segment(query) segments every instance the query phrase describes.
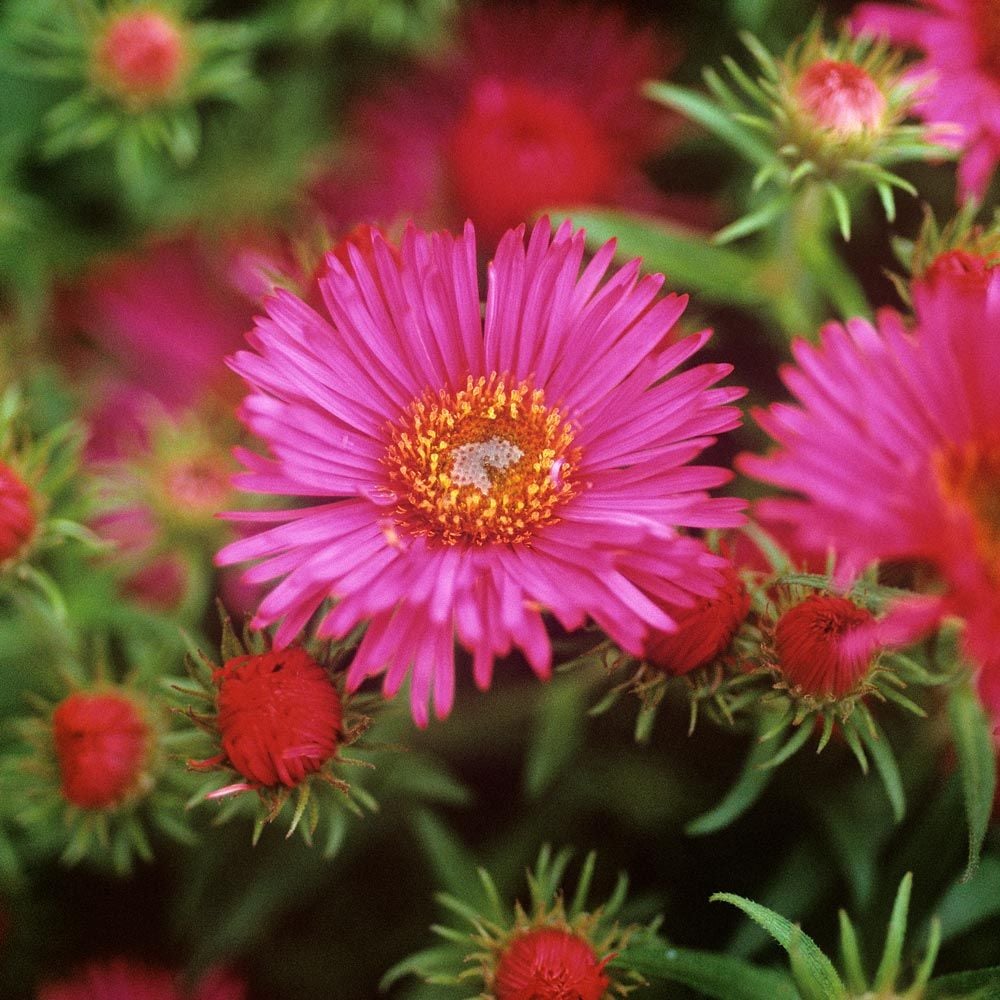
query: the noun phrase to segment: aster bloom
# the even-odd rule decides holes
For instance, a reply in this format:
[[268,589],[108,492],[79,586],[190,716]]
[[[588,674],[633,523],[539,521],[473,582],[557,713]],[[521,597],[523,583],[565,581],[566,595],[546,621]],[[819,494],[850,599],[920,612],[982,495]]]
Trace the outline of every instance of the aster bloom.
[[252,385],[242,417],[269,444],[273,459],[242,451],[244,490],[321,499],[318,505],[235,516],[244,522],[276,525],[224,548],[220,563],[263,559],[245,575],[250,583],[283,578],[261,604],[253,624],[261,628],[277,622],[276,645],[292,642],[328,598],[338,602],[319,616],[318,635],[343,637],[365,619],[370,622],[347,675],[350,689],[385,670],[385,692],[392,696],[412,671],[411,706],[417,724],[426,725],[431,695],[439,718],[451,709],[454,687],[454,636],[473,654],[474,679],[483,690],[490,684],[494,659],[519,646],[537,675],[548,676],[552,654],[540,609],[547,607],[568,631],[581,627],[589,616],[627,651],[639,656],[649,628],[671,629],[674,622],[658,601],[684,604],[716,592],[719,560],[693,539],[678,537],[677,527],[739,524],[742,502],[705,493],[731,478],[725,469],[685,466],[716,434],[737,425],[739,388],[712,388],[732,367],[713,363],[665,378],[705,343],[708,331],[663,348],[664,336],[684,309],[685,298],[658,298],[662,275],[637,280],[639,261],[630,262],[601,285],[615,248],[606,244],[581,273],[585,236],[564,224],[554,236],[546,219],[535,227],[526,249],[521,229],[506,234],[492,263],[484,319],[480,315],[472,224],[461,237],[407,230],[398,261],[378,234],[373,237],[374,269],[351,247],[352,275],[332,255],[320,284],[329,320],[286,292],[277,293],[232,365]]
[[246,1000],[246,985],[231,973],[221,970],[211,971],[192,989],[184,988],[178,973],[127,958],[115,958],[105,961],[95,961],[89,963],[67,978],[40,986],[36,1000]]
[[494,245],[505,230],[551,207],[600,203],[646,208],[662,207],[638,167],[661,146],[666,134],[664,113],[640,96],[642,81],[666,73],[677,59],[649,29],[631,29],[620,9],[546,0],[543,4],[511,3],[474,10],[460,23],[458,49],[443,65],[422,67],[356,108],[351,129],[357,146],[344,166],[320,181],[314,191],[318,203],[339,229],[365,219],[389,221],[398,216],[415,217],[425,224],[456,226],[471,217],[483,241]]
[[0,461],[0,563],[16,558],[30,542],[36,530],[37,522],[31,491],[14,469]]
[[777,404],[754,415],[780,447],[769,456],[741,456],[742,468],[751,475],[799,494],[799,498],[769,500],[765,506],[770,515],[790,523],[809,547],[835,546],[844,556],[844,574],[878,560],[921,560],[935,567],[945,585],[945,594],[907,601],[882,629],[887,641],[895,624],[902,640],[931,625],[945,612],[966,620],[965,647],[987,672],[999,670],[1000,598],[997,498],[1000,493],[1000,410],[993,383],[1000,359],[1000,273],[992,271],[985,291],[945,278],[913,287],[917,327],[909,333],[898,315],[883,312],[877,329],[860,319],[824,328],[818,348],[799,342],[793,348],[797,364],[783,375],[798,404]]
[[136,390],[145,390],[163,405],[173,410],[193,404],[209,392],[224,391],[222,357],[239,346],[252,318],[255,297],[243,293],[227,270],[233,258],[215,254],[192,236],[156,240],[138,252],[104,261],[91,268],[76,288],[67,293],[67,310],[75,324],[116,361],[126,382]]
[[913,68],[913,73],[933,78],[932,85],[923,89],[916,107],[927,122],[959,126],[963,153],[958,173],[962,196],[982,196],[1000,159],[1000,9],[994,0],[923,0],[921,10],[884,3],[862,3],[853,16],[853,28],[860,33],[885,36],[897,44],[921,50],[924,56]]
[[[308,844],[322,817],[319,804],[327,805],[328,849],[331,854],[344,834],[342,805],[359,812],[353,798],[370,808],[375,805],[365,791],[342,780],[340,765],[361,763],[341,754],[342,749],[355,743],[371,722],[343,694],[343,671],[334,674],[317,660],[322,650],[297,647],[270,649],[262,635],[247,631],[242,639],[237,637],[228,618],[223,617],[222,666],[218,666],[203,653],[188,658],[188,674],[197,686],[175,685],[175,689],[185,700],[184,714],[208,738],[216,752],[205,759],[188,759],[188,769],[213,775],[193,799],[229,800],[251,791],[261,808],[256,810],[255,842],[266,824],[275,820],[294,793],[296,806],[288,834],[299,828]],[[197,741],[189,746],[192,756],[205,742],[193,733]],[[337,652],[327,644],[322,653],[327,659]]]
[[481,914],[473,902],[440,893],[438,900],[472,930],[434,927],[447,944],[421,952],[390,970],[382,981],[384,989],[406,974],[417,974],[436,984],[457,986],[482,981],[482,992],[476,995],[499,1000],[619,1000],[646,982],[642,976],[626,967],[609,967],[609,963],[631,944],[650,939],[660,920],[655,920],[648,926],[621,926],[614,920],[627,892],[627,878],[620,876],[613,895],[604,905],[587,909],[587,899],[597,857],[592,852],[586,859],[568,905],[561,884],[572,855],[568,849],[554,854],[547,845],[542,848],[534,869],[526,874],[531,897],[527,907],[516,901],[512,908],[505,906],[490,874],[480,868],[478,874],[490,906]]

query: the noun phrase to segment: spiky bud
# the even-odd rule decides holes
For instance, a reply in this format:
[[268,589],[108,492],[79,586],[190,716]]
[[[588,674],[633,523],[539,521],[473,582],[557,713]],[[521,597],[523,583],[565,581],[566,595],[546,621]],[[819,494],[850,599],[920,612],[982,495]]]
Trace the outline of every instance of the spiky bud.
[[175,90],[183,77],[187,58],[186,44],[182,27],[161,11],[150,9],[124,12],[110,20],[97,41],[94,56],[95,75],[104,87],[117,95],[128,105],[141,108],[161,102]]
[[0,564],[19,555],[34,535],[37,525],[37,519],[34,511],[31,491],[10,466],[0,462]]

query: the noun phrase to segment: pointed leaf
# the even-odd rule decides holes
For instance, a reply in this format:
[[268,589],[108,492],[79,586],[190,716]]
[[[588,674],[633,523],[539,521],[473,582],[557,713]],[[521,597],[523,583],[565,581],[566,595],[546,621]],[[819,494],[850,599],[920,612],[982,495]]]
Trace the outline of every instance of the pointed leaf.
[[937,977],[930,982],[922,1000],[955,1000],[960,997],[964,1000],[1000,1000],[1000,965],[983,969],[963,972]]
[[551,682],[541,693],[536,703],[535,719],[526,754],[524,781],[525,794],[535,800],[542,795],[576,757],[584,742],[588,686],[580,682],[581,672],[577,672],[563,680]]
[[724,901],[736,906],[768,932],[786,951],[790,951],[794,939],[799,956],[798,963],[808,974],[810,983],[825,1000],[846,1000],[847,994],[844,986],[833,965],[810,937],[794,924],[775,912],[741,896],[725,893],[716,893],[710,897],[710,901]]
[[997,779],[997,767],[996,750],[989,720],[972,688],[966,684],[955,688],[949,699],[948,710],[958,763],[969,831],[968,865],[962,880],[968,880],[977,868],[982,846],[990,821]]
[[677,111],[706,128],[752,163],[760,165],[773,161],[775,153],[768,145],[760,141],[753,133],[734,122],[729,114],[708,97],[690,89],[663,82],[654,82],[646,85],[645,94],[655,101]]
[[905,795],[899,770],[893,751],[884,732],[870,714],[865,712],[866,718],[854,728],[873,760],[877,771],[883,783],[897,823],[901,821],[905,813]]
[[595,248],[613,238],[618,241],[618,258],[641,257],[646,271],[665,274],[671,288],[681,292],[694,292],[714,301],[748,306],[769,304],[772,293],[762,286],[760,266],[750,254],[741,251],[714,245],[703,237],[662,220],[611,210],[594,209],[572,213],[572,221],[586,230],[588,245]]
[[762,969],[738,959],[705,951],[676,948],[663,943],[652,944],[643,942],[627,948],[611,962],[612,966],[635,971],[649,979],[680,983],[718,1000],[797,1000],[797,993],[789,975],[777,970]]
[[[738,778],[720,802],[710,810],[686,824],[685,833],[690,836],[699,836],[713,833],[723,829],[745,813],[759,798],[776,772],[772,769],[765,769],[761,766],[771,755],[771,747],[755,738]],[[758,723],[758,729],[764,729],[773,722],[773,715],[763,714]]]
[[892,988],[898,977],[907,924],[907,919],[913,879],[912,874],[908,872],[900,882],[889,923],[884,950],[875,978],[875,990],[886,991]]

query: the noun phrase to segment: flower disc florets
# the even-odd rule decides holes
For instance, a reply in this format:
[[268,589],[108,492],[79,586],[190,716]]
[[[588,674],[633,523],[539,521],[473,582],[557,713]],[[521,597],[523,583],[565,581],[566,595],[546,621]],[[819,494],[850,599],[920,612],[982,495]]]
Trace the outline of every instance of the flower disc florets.
[[31,490],[8,464],[0,462],[0,564],[15,558],[23,552],[35,534],[37,523]]
[[396,512],[414,534],[426,534],[446,544],[461,542],[476,544],[525,542],[540,528],[558,521],[558,507],[579,490],[574,474],[580,450],[572,448],[573,432],[556,408],[546,406],[542,391],[494,374],[474,380],[470,375],[464,388],[454,393],[443,390],[417,400],[393,430],[392,442],[383,460],[399,499]]
[[229,660],[214,675],[218,691],[218,725],[222,746],[232,766],[254,786],[269,787],[280,785],[295,787],[307,776],[318,772],[336,752],[342,723],[342,708],[340,698],[327,673],[303,648],[293,648],[259,655],[250,654]]
[[144,716],[144,711],[133,698],[122,693],[95,693],[75,692],[62,701],[52,713],[53,740],[60,773],[62,794],[69,803],[85,809],[107,809],[116,807],[129,797],[148,791],[150,780],[145,771],[151,749],[152,731]]

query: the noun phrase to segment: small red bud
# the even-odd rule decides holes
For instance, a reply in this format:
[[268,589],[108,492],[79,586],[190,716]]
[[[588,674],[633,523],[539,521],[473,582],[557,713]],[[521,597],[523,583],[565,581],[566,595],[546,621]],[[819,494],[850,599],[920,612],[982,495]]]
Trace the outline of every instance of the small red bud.
[[852,691],[867,671],[870,663],[870,656],[850,653],[842,646],[842,640],[856,629],[874,621],[870,612],[839,596],[814,594],[785,611],[775,626],[775,645],[779,669],[792,685],[799,687],[806,693],[818,697],[841,697]]
[[30,540],[36,529],[37,521],[32,504],[32,496],[30,490],[10,467],[0,461],[0,563],[17,556]]
[[122,694],[92,694],[77,692],[64,699],[56,708],[52,717],[54,743],[61,777],[61,789],[66,801],[85,809],[106,809],[117,805],[138,787],[148,754],[150,730],[135,703]]
[[251,783],[258,787],[297,786],[309,775],[317,772],[336,753],[343,718],[341,700],[326,671],[300,647],[261,654],[235,657],[215,672],[218,711],[217,722],[223,749],[232,767]]
[[877,129],[881,124],[887,108],[886,97],[868,72],[854,63],[827,59],[816,62],[804,71],[795,84],[795,97],[799,105],[816,126],[846,138]]
[[691,607],[666,608],[677,624],[676,632],[655,631],[646,638],[645,658],[654,665],[674,676],[682,675],[710,663],[725,651],[749,612],[750,597],[740,574],[730,565],[724,572],[724,583],[717,595],[711,598],[701,598]]
[[98,42],[95,58],[99,75],[103,83],[133,104],[149,105],[168,95],[180,80],[186,59],[185,43],[181,28],[165,14],[152,10],[123,13],[111,20]]
[[931,287],[947,284],[969,291],[985,291],[990,279],[991,272],[1000,262],[1000,254],[994,253],[985,256],[959,249],[952,249],[939,254],[933,259],[920,279]]

